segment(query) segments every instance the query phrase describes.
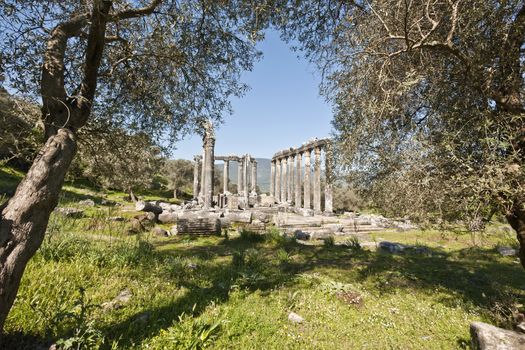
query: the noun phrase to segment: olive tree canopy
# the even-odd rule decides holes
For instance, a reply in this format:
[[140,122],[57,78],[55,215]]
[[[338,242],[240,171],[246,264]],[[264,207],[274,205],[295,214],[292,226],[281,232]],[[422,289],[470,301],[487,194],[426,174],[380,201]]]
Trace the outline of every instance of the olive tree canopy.
[[283,19],[288,38],[297,38],[309,58],[318,64],[324,76],[323,93],[335,104],[334,126],[339,143],[339,154],[350,178],[369,194],[375,205],[391,214],[406,215],[432,222],[463,221],[475,228],[496,210],[503,214],[517,232],[521,245],[521,259],[525,267],[525,177],[524,162],[525,142],[524,85],[525,3],[517,0],[432,0],[322,1],[303,1]]
[[191,130],[203,119],[220,120],[223,113],[229,109],[228,97],[241,95],[246,87],[238,81],[241,71],[250,69],[258,54],[254,47],[258,31],[266,25],[259,4],[238,0],[82,0],[76,1],[42,0],[5,0],[0,2],[0,68],[3,84],[10,92],[30,97],[41,104],[45,143],[37,154],[28,172],[9,201],[0,207],[0,344],[3,324],[14,301],[25,266],[43,241],[50,214],[57,204],[64,178],[76,152],[79,130],[89,123],[93,126],[99,124],[144,134],[155,141],[167,136],[171,142],[183,132]]

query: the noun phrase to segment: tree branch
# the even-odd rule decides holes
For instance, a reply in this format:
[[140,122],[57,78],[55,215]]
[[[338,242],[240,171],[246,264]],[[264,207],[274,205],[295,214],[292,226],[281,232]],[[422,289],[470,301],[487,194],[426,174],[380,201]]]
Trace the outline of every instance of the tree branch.
[[152,0],[152,2],[147,6],[140,8],[124,10],[110,16],[108,21],[115,22],[121,20],[139,17],[145,16],[153,13],[157,6],[161,4],[162,0]]
[[102,58],[105,42],[105,37],[107,18],[113,2],[106,0],[96,0],[93,9],[90,28],[88,36],[84,69],[84,77],[79,90],[79,97],[77,100],[77,106],[82,111],[80,120],[76,121],[74,126],[78,128],[84,125],[90,113],[96,89],[98,71]]

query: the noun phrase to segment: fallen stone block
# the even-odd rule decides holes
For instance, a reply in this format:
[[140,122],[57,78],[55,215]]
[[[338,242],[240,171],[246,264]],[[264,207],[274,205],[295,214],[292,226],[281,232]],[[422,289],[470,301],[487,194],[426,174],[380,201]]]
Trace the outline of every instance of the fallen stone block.
[[186,215],[179,218],[177,222],[177,230],[178,234],[191,234],[214,235],[220,235],[221,231],[221,222],[219,218],[215,215],[210,215],[206,216],[200,215]]
[[525,335],[517,332],[496,327],[492,325],[481,322],[474,322],[470,324],[471,343],[473,350],[512,350],[525,349]]
[[85,200],[80,201],[79,200],[78,205],[88,207],[93,207],[95,206],[95,202],[91,199],[87,199]]
[[391,253],[399,253],[404,251],[407,247],[404,245],[399,243],[395,243],[386,241],[383,241],[379,243],[379,248],[387,251]]
[[513,248],[509,247],[502,246],[497,248],[498,253],[502,255],[503,256],[516,256],[517,254],[517,250]]
[[177,213],[169,211],[163,211],[162,213],[158,215],[158,221],[162,223],[167,224],[176,223],[178,218],[178,217]]
[[78,218],[83,217],[84,211],[85,210],[74,208],[69,208],[65,207],[67,208],[56,208],[54,211],[59,214],[65,217],[72,218]]
[[168,231],[164,229],[159,227],[155,227],[154,229],[153,227],[152,233],[157,236],[161,237],[165,237],[169,236],[169,235]]

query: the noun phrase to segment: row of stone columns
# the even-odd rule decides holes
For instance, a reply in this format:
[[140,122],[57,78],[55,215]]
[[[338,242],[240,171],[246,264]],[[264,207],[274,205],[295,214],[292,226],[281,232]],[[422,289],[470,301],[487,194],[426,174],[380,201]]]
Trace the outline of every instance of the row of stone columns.
[[[313,191],[313,208],[315,212],[321,212],[321,156],[323,149],[325,153],[325,177],[326,181],[324,197],[325,201],[324,211],[328,213],[333,213],[333,197],[332,193],[333,185],[333,173],[332,169],[333,165],[331,147],[328,140],[324,139],[314,141],[297,149],[290,149],[277,153],[272,160],[271,167],[271,174],[270,191],[277,203],[294,203],[297,208],[313,209],[311,200]],[[311,156],[313,152],[313,174],[312,172]],[[303,168],[303,160],[304,162],[304,179],[302,178]]]
[[[212,193],[213,198],[213,180],[214,164],[215,160],[224,160],[223,185],[223,193],[228,194],[230,161],[238,161],[238,167],[237,194],[244,193],[245,198],[249,196],[250,192],[256,193],[257,189],[257,161],[249,155],[242,156],[242,157],[233,156],[221,157],[223,156],[215,157],[213,154],[213,147],[208,147],[204,146],[203,156],[194,156],[194,171],[193,192],[195,198],[201,198],[206,206],[206,195],[209,191],[210,185],[206,179],[211,179]],[[211,160],[213,156],[213,161],[210,165],[206,160]],[[200,170],[200,181],[199,178],[199,168]],[[210,166],[212,170],[210,171]]]

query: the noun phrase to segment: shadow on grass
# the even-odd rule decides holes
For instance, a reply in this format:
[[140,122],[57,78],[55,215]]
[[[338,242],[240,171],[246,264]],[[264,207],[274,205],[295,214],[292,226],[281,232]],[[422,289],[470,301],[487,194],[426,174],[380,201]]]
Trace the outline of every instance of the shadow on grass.
[[11,333],[4,335],[0,343],[0,349],[5,350],[41,350],[48,349],[54,343],[49,339],[44,339],[37,336],[20,333]]
[[[308,246],[290,242],[275,245],[238,238],[229,240],[213,245],[189,246],[193,240],[188,240],[188,246],[182,246],[156,253],[162,255],[172,255],[184,257],[196,257],[206,260],[221,257],[232,256],[232,260],[226,260],[212,267],[203,267],[201,273],[209,282],[207,287],[188,281],[180,283],[188,292],[171,304],[148,310],[149,320],[145,325],[140,319],[144,312],[138,313],[103,330],[105,334],[114,335],[117,340],[121,334],[120,346],[138,344],[155,335],[162,329],[172,326],[181,313],[199,316],[210,303],[220,304],[228,301],[230,291],[236,286],[248,291],[259,290],[263,292],[296,283],[294,276],[320,269],[330,277],[330,269],[335,269],[334,278],[346,278],[350,280],[373,284],[382,293],[389,293],[400,289],[408,291],[415,288],[432,293],[438,288],[444,291],[446,296],[439,301],[447,305],[460,306],[466,309],[477,306],[488,310],[501,294],[501,289],[511,288],[518,293],[518,298],[525,302],[525,274],[521,267],[502,260],[494,251],[479,249],[466,249],[450,253],[428,248],[426,256],[411,254],[394,255],[380,252],[352,251],[346,247]],[[235,265],[235,252],[245,252],[251,249],[261,253],[260,260],[251,265]],[[283,265],[271,261],[271,256],[279,249],[283,249],[296,258],[294,260]],[[463,303],[457,303],[458,297]]]

